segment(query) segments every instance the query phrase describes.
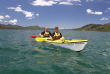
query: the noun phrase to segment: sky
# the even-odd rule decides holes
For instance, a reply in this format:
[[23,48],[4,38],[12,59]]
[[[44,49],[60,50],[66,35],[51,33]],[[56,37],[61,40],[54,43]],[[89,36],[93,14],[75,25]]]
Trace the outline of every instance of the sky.
[[0,23],[5,24],[9,24],[23,26],[32,26],[37,25],[41,27],[46,27],[52,28],[56,26],[60,26],[58,27],[68,29],[73,28],[78,28],[88,24],[102,24],[109,23],[110,21],[110,0],[0,0]]

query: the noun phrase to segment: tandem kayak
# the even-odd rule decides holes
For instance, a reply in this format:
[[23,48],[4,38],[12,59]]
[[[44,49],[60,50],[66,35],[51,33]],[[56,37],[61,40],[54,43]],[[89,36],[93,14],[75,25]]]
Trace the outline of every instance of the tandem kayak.
[[[44,41],[54,45],[57,46],[58,46],[70,49],[76,51],[82,51],[88,42],[88,40],[77,39],[73,39],[61,40],[57,40],[51,41],[51,39],[45,38],[41,38],[41,40],[44,39]],[[34,39],[39,42],[40,40],[37,38]]]

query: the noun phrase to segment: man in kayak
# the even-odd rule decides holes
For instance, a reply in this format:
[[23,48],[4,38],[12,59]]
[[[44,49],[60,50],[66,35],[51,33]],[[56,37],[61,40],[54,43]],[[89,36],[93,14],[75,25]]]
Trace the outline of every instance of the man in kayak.
[[52,37],[51,40],[54,41],[52,40],[57,40],[61,38],[62,36],[62,35],[59,31],[59,29],[56,25],[55,30],[55,32],[52,32],[54,33],[50,36]]
[[49,30],[48,32],[48,27],[45,27],[45,31],[41,32],[39,35],[39,36],[44,37],[50,37],[51,36],[51,32]]

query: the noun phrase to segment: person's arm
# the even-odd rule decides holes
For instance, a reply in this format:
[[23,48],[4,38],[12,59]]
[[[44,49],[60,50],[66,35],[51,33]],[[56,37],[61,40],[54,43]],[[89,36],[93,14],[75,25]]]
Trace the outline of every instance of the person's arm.
[[42,36],[40,32],[39,36],[41,37]]
[[51,37],[53,37],[55,33],[54,31],[51,35]]
[[53,37],[55,33],[54,31],[51,35],[51,39],[53,42]]
[[60,32],[60,34],[62,38],[62,34]]
[[42,37],[43,34],[44,36],[45,31],[44,31],[38,35]]
[[51,37],[51,32],[49,32],[49,33]]

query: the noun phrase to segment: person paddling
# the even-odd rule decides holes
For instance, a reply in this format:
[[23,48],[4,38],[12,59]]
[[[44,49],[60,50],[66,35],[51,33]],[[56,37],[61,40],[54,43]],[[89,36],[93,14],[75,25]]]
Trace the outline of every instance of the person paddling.
[[62,36],[62,35],[59,31],[59,29],[56,25],[55,30],[56,31],[52,33],[51,38],[52,42],[54,40],[57,40],[61,38]]
[[39,35],[39,36],[44,37],[50,37],[51,36],[51,32],[49,30],[48,32],[48,27],[45,27],[45,31],[41,32]]

